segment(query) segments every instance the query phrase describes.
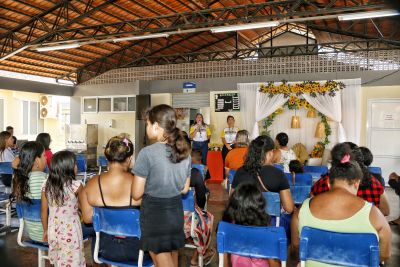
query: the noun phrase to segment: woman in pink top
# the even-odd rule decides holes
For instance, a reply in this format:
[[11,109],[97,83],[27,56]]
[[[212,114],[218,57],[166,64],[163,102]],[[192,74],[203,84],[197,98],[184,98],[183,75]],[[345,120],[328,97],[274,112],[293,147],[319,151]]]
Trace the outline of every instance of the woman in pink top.
[[40,143],[44,146],[45,150],[45,154],[47,163],[47,166],[51,167],[49,166],[52,164],[50,164],[53,154],[50,148],[49,147],[51,142],[51,138],[49,134],[47,133],[41,133],[36,137],[36,141]]

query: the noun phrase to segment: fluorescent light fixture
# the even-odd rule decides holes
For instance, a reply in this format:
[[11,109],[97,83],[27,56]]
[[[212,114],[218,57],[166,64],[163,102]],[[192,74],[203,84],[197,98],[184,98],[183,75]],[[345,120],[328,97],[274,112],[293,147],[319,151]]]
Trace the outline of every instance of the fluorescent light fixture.
[[67,44],[63,45],[49,46],[38,47],[35,49],[39,52],[51,51],[58,50],[68,49],[77,48],[81,46],[80,44],[76,43],[72,44]]
[[124,37],[113,39],[113,42],[129,41],[138,40],[149,39],[156,38],[160,38],[164,37],[166,38],[170,35],[165,33],[164,33],[161,33],[157,34],[153,34],[138,36]]
[[0,61],[5,60],[13,56],[29,47],[28,45],[26,46],[24,46],[20,48],[5,56],[1,58],[0,57]]
[[270,27],[275,27],[279,25],[279,21],[268,21],[266,22],[252,23],[236,25],[226,26],[216,27],[209,29],[212,31],[210,32],[216,33],[233,31],[237,31],[244,30],[261,28]]
[[381,17],[394,16],[400,15],[400,12],[397,10],[381,10],[379,11],[361,12],[355,13],[351,13],[342,15],[338,15],[338,20],[341,21],[354,20],[365,19]]

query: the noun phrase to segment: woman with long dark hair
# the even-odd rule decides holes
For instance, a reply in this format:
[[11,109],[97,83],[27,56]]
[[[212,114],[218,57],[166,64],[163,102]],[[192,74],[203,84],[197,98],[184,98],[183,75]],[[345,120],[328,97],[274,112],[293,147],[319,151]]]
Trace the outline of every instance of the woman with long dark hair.
[[190,148],[182,132],[176,126],[176,114],[173,108],[167,105],[159,105],[151,108],[146,114],[147,124],[146,131],[148,138],[156,142],[151,145],[143,148],[139,153],[132,171],[135,175],[132,191],[135,200],[142,199],[141,210],[141,229],[142,233],[140,241],[141,249],[149,252],[156,266],[178,267],[178,249],[184,247],[185,237],[183,229],[183,209],[181,196],[189,191],[191,167],[190,160]]
[[291,195],[288,181],[283,172],[272,165],[274,142],[269,136],[259,136],[250,143],[243,167],[238,169],[234,177],[232,185],[232,191],[243,182],[253,182],[263,191],[279,192],[282,205],[285,211],[289,213],[292,213],[294,207],[294,203]]
[[47,133],[39,133],[36,138],[36,141],[40,143],[44,146],[45,150],[46,157],[47,161],[47,164],[50,168],[51,162],[51,161],[53,154],[50,148],[51,138],[49,134]]
[[[295,252],[299,245],[299,237],[304,226],[306,226],[329,231],[343,233],[373,233],[379,238],[381,261],[384,261],[390,257],[391,249],[391,231],[387,221],[377,207],[357,196],[364,175],[358,163],[350,158],[352,151],[347,143],[341,143],[336,145],[331,151],[332,157],[332,166],[329,172],[329,184],[330,190],[311,198],[305,200],[299,212],[296,211],[292,219],[292,244]],[[332,265],[324,264],[324,266],[334,266]],[[311,266],[317,266],[315,263]]]
[[42,221],[44,232],[43,239],[49,243],[49,257],[50,263],[56,266],[86,266],[83,248],[83,241],[81,224],[78,209],[78,194],[82,189],[82,185],[80,181],[75,180],[77,169],[75,155],[69,151],[61,151],[54,154],[52,159],[49,177],[43,187],[42,198]]
[[[223,215],[222,220],[231,223],[248,226],[269,226],[271,221],[270,217],[266,212],[266,201],[261,191],[257,185],[251,182],[242,182],[232,194]],[[249,258],[232,254],[230,258],[226,253],[224,262],[228,263],[231,259],[231,267],[250,266],[266,267],[271,266],[280,266],[279,261],[271,259],[259,259]]]
[[201,113],[197,113],[199,114],[196,114],[196,120],[194,124],[190,127],[189,134],[190,138],[193,140],[192,145],[192,149],[195,150],[200,150],[202,153],[202,164],[206,165],[207,156],[208,150],[208,144],[211,137],[211,131],[209,127],[204,121],[203,115]]
[[[46,159],[43,146],[37,142],[30,141],[24,144],[21,149],[19,156],[19,160],[16,169],[14,169],[13,186],[13,195],[18,203],[24,201],[28,202],[34,199],[41,199],[41,187],[48,175],[44,171],[46,164]],[[43,242],[43,229],[41,223],[27,221],[26,224],[29,236],[33,241]]]

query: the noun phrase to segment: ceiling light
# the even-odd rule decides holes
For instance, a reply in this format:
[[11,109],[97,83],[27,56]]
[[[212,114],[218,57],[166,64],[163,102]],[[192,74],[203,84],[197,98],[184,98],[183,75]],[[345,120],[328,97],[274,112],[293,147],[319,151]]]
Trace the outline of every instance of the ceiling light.
[[275,27],[279,25],[279,21],[268,21],[266,22],[252,23],[236,25],[226,26],[216,27],[209,29],[212,31],[210,32],[216,33],[233,31],[237,31],[244,30],[261,28],[270,27]]
[[338,20],[341,21],[352,20],[365,19],[381,17],[393,16],[400,15],[400,12],[396,10],[379,10],[381,11],[362,12],[345,14],[343,15],[338,15]]
[[150,39],[155,38],[159,38],[163,37],[167,38],[169,35],[170,34],[161,33],[159,34],[153,34],[138,36],[124,37],[113,39],[113,42],[129,41],[136,40]]
[[74,44],[69,44],[53,46],[48,46],[38,47],[35,49],[39,52],[51,51],[55,50],[59,50],[68,49],[77,48],[81,46],[80,44],[76,43]]

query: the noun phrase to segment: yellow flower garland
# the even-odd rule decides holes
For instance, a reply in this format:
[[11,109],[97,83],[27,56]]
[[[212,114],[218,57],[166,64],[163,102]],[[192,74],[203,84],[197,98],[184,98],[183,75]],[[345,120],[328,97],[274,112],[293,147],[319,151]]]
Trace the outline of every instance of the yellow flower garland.
[[311,97],[316,97],[317,94],[324,95],[327,93],[331,96],[335,96],[337,91],[341,90],[346,86],[342,82],[328,81],[324,84],[319,82],[311,81],[300,83],[292,84],[288,84],[287,81],[282,81],[282,83],[278,85],[275,85],[274,82],[269,82],[268,84],[260,86],[260,92],[268,94],[270,98],[276,94],[283,94],[287,98],[292,95],[296,95],[298,96],[304,93],[309,93]]

